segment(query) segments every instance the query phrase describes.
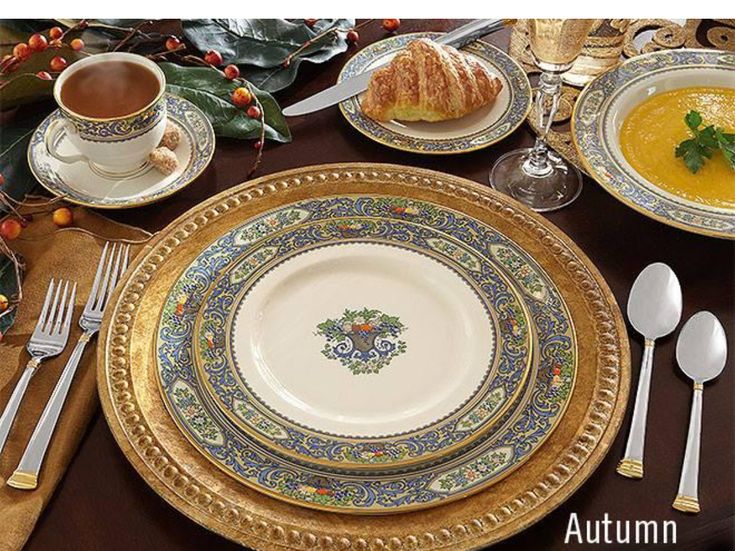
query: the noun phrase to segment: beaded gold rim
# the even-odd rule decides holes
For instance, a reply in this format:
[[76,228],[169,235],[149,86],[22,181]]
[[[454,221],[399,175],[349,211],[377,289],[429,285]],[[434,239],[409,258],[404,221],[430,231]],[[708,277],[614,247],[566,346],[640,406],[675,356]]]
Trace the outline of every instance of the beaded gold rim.
[[[612,294],[597,270],[573,243],[548,221],[509,199],[475,183],[433,171],[393,165],[356,163],[318,166],[279,173],[224,192],[188,212],[162,231],[139,257],[114,295],[106,314],[98,349],[98,386],[104,413],[119,445],[137,471],[158,494],[196,522],[232,540],[257,549],[474,549],[504,539],[542,518],[571,495],[593,472],[608,450],[620,426],[627,401],[630,379],[630,361],[624,323]],[[210,468],[207,460],[196,453],[166,414],[149,363],[150,350],[141,350],[140,339],[157,313],[146,308],[176,274],[170,263],[183,263],[199,246],[239,220],[274,205],[336,190],[361,192],[368,189],[440,202],[493,224],[517,241],[542,264],[567,299],[578,334],[581,371],[567,415],[547,443],[523,468],[492,487],[466,499],[420,512],[370,518],[314,511],[283,503],[248,489]]]

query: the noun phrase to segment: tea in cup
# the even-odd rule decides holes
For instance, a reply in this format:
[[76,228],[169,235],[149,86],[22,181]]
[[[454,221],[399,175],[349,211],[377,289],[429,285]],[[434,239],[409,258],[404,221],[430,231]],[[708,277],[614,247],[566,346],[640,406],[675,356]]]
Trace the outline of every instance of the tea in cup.
[[[54,86],[54,97],[60,108],[63,117],[51,124],[45,137],[46,147],[50,155],[65,163],[85,161],[105,175],[122,177],[135,173],[146,164],[148,156],[158,145],[164,133],[166,124],[165,79],[163,72],[154,62],[140,55],[128,53],[102,53],[76,62],[61,73]],[[77,151],[74,156],[58,153],[57,147],[64,134]]]

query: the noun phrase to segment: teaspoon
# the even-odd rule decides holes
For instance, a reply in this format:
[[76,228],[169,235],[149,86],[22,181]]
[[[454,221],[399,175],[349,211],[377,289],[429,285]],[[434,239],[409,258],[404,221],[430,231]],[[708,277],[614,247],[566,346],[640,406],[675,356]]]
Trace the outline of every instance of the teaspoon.
[[673,505],[674,509],[685,512],[698,513],[700,509],[698,498],[698,481],[701,429],[702,405],[704,383],[717,377],[724,369],[727,353],[727,344],[724,330],[718,319],[711,312],[703,311],[695,314],[686,322],[679,335],[676,350],[677,361],[682,371],[693,380],[693,395],[687,441],[678,492]]
[[631,289],[627,307],[628,317],[632,325],[645,339],[645,344],[630,431],[624,457],[617,466],[617,473],[630,478],[643,478],[643,458],[647,413],[653,361],[653,353],[656,339],[666,336],[674,330],[680,321],[682,309],[682,294],[679,282],[674,272],[668,265],[661,263],[653,263],[645,268],[636,279]]

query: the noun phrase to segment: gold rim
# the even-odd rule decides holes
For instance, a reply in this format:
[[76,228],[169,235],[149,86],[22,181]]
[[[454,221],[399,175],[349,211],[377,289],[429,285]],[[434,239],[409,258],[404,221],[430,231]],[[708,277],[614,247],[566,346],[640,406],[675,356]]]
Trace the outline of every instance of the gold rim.
[[[216,136],[209,120],[206,116],[197,106],[178,95],[166,92],[166,95],[173,97],[180,101],[190,103],[194,108],[200,112],[202,117],[206,122],[212,134],[212,147],[206,160],[200,169],[181,184],[180,186],[152,198],[141,201],[130,201],[124,204],[110,205],[87,201],[70,197],[66,195],[60,195],[57,190],[53,189],[47,185],[34,169],[31,159],[32,142],[27,148],[26,157],[29,168],[36,181],[40,183],[43,188],[53,195],[73,204],[97,209],[112,210],[116,210],[140,207],[156,203],[171,196],[187,187],[197,179],[208,167],[214,155],[216,147]],[[195,144],[192,142],[192,158],[190,162],[193,162],[196,150]],[[195,139],[196,135],[191,137]]]
[[[735,234],[710,230],[686,224],[657,214],[623,196],[609,184],[609,178],[592,167],[578,141],[576,133],[576,125],[577,111],[582,99],[592,84],[608,74],[603,73],[588,83],[580,93],[574,104],[570,121],[570,126],[572,141],[576,150],[583,169],[609,193],[618,200],[638,212],[649,218],[691,233],[735,241]],[[637,61],[644,57],[661,55],[660,50],[639,55],[624,62],[618,68],[626,64]],[[699,49],[683,48],[675,51],[702,53]],[[720,51],[724,54],[729,52]]]
[[[498,276],[505,281],[519,305],[529,328],[526,343],[528,350],[526,365],[517,389],[498,412],[470,437],[432,454],[412,459],[377,465],[367,465],[359,463],[343,462],[339,463],[326,460],[310,458],[287,449],[277,448],[278,452],[292,458],[313,464],[338,468],[345,468],[369,472],[415,465],[421,463],[434,461],[474,442],[483,436],[492,428],[492,424],[509,410],[525,392],[525,386],[530,370],[539,363],[536,352],[534,323],[526,304],[520,295],[522,293],[499,271]],[[199,375],[207,394],[219,404],[220,401],[209,381],[200,358],[201,346],[197,337],[201,327],[201,317],[197,316],[193,330],[192,347],[194,351],[193,365]],[[230,410],[220,407],[221,411],[237,426],[261,443],[273,449],[273,442],[243,422]],[[466,413],[481,400],[481,389],[471,400],[451,416],[459,417]],[[379,439],[364,438],[360,440],[337,436],[343,440],[352,442],[365,441],[374,441]],[[499,323],[494,312],[488,306],[493,322],[497,328]],[[285,420],[277,422],[304,429],[301,425]],[[492,369],[496,369],[499,361],[499,355],[495,356]],[[234,313],[234,308],[228,317],[228,324],[231,324]],[[158,335],[160,332],[161,317],[156,325]],[[217,281],[226,276],[228,271],[218,276]],[[475,283],[467,281],[478,293]],[[416,429],[405,434],[413,434],[421,431]],[[378,194],[363,194],[361,195],[378,197]],[[281,230],[271,235],[276,235],[286,230]],[[443,422],[439,421],[428,426],[432,426]],[[208,456],[205,450],[199,451]],[[206,296],[211,296],[211,289]],[[306,428],[311,432],[319,432]],[[243,289],[239,295],[247,290]]]
[[[476,151],[484,149],[501,141],[506,138],[516,130],[526,119],[532,107],[533,90],[527,75],[518,62],[501,50],[493,45],[481,40],[477,40],[485,46],[490,48],[507,57],[511,62],[517,66],[519,72],[525,80],[529,93],[529,100],[525,111],[516,124],[510,126],[506,132],[501,136],[489,142],[469,148],[458,150],[440,151],[422,150],[397,144],[388,140],[383,140],[367,130],[355,124],[349,117],[344,105],[347,100],[340,102],[339,107],[341,113],[346,121],[355,129],[360,133],[375,142],[397,150],[425,155],[457,155]],[[443,33],[419,32],[417,33],[408,33],[402,36],[414,35],[419,36],[423,36],[429,34],[445,34]],[[338,83],[343,81],[343,75],[346,69],[346,65],[340,72],[337,79]],[[509,81],[506,74],[502,75]]]
[[[158,494],[197,523],[242,544],[262,550],[309,549],[318,544],[327,550],[350,547],[362,550],[385,545],[455,550],[477,548],[505,539],[534,523],[565,501],[595,470],[608,451],[620,427],[625,412],[630,382],[630,357],[624,321],[615,300],[600,273],[574,243],[550,222],[518,203],[474,182],[425,169],[370,163],[345,163],[297,169],[262,178],[219,194],[178,218],[155,238],[135,262],[115,292],[105,316],[98,347],[98,386],[103,409],[114,437],[133,466]],[[195,230],[200,243],[235,225],[220,218],[231,210],[246,218],[279,202],[294,202],[315,193],[344,193],[347,185],[356,192],[409,193],[416,198],[445,204],[491,225],[517,241],[543,267],[562,292],[575,323],[580,370],[574,390],[573,403],[545,446],[526,463],[521,476],[512,476],[473,496],[418,513],[379,516],[339,515],[292,506],[250,490],[216,470],[186,442],[169,416],[145,364],[151,351],[133,347],[137,336],[147,334],[158,315],[147,309],[148,302],[177,274],[158,268],[169,258],[180,258]]]

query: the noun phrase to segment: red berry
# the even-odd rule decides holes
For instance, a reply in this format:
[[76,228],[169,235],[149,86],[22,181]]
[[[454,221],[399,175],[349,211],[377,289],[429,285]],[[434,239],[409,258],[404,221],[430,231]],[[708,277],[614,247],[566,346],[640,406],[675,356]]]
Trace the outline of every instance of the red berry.
[[172,51],[177,50],[182,44],[182,42],[178,37],[174,36],[170,36],[166,41],[165,46],[168,51]]
[[70,43],[70,47],[75,51],[81,51],[84,47],[85,45],[82,39],[78,38],[74,38]]
[[9,305],[9,301],[7,297],[3,294],[0,294],[0,312],[2,312],[6,311]]
[[13,240],[17,238],[20,234],[22,229],[21,223],[15,218],[6,218],[0,225],[0,236],[7,240]]
[[384,19],[382,22],[382,26],[385,31],[390,32],[395,32],[399,28],[401,23],[400,19]]
[[0,186],[4,185],[5,181],[4,175],[0,174]]
[[67,207],[62,207],[57,209],[53,211],[52,217],[54,224],[59,227],[67,227],[73,224],[73,214],[71,210]]
[[240,76],[240,72],[238,67],[233,64],[225,66],[224,71],[225,77],[229,80],[234,80]]
[[31,50],[29,46],[25,43],[20,43],[15,45],[13,49],[13,56],[19,60],[24,60],[30,56]]
[[63,34],[63,30],[59,27],[58,26],[51,28],[49,31],[49,37],[52,39],[59,39]]
[[313,28],[318,21],[318,19],[304,19],[304,24],[310,28]]
[[257,150],[261,150],[263,146],[263,142],[261,140],[257,140],[253,145],[253,147]]
[[252,95],[250,91],[245,87],[237,87],[232,93],[231,98],[234,105],[238,107],[244,107],[250,104],[252,100]]
[[68,65],[68,63],[66,59],[60,56],[54,56],[50,61],[50,67],[52,71],[56,72],[60,72],[64,70]]
[[81,20],[76,26],[76,28],[80,30],[84,30],[88,28],[89,24],[86,20]]
[[247,110],[246,113],[248,117],[255,119],[260,119],[261,115],[261,111],[260,108],[255,105],[251,105]]
[[356,30],[352,29],[352,30],[348,31],[346,35],[346,40],[350,43],[357,43],[359,40],[359,34]]
[[43,80],[52,80],[52,75],[46,71],[40,71],[36,73],[37,77]]
[[40,52],[45,50],[48,46],[48,40],[41,34],[37,33],[30,36],[28,43],[28,45],[33,52]]
[[223,61],[222,55],[218,52],[214,50],[210,50],[204,55],[204,60],[209,64],[214,66],[218,66],[222,65]]

